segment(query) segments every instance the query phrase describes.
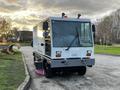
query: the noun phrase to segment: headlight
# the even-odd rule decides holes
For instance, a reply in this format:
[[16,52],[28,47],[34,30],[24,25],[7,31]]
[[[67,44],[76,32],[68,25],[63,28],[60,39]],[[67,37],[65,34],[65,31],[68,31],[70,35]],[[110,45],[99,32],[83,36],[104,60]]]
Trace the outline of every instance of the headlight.
[[92,52],[91,50],[87,50],[87,52],[86,56],[91,56]]
[[56,57],[61,57],[61,53],[63,52],[59,51],[56,51]]

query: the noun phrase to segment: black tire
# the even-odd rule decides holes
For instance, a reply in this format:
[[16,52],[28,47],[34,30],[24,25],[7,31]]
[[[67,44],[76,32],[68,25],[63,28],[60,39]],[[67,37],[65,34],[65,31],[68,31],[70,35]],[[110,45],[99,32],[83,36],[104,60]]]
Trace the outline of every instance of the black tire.
[[35,66],[36,57],[34,55],[33,60]]
[[48,78],[52,78],[53,74],[52,75],[52,71],[49,64],[46,63],[45,68],[45,77]]
[[80,76],[84,76],[86,73],[86,68],[87,67],[84,66],[80,67],[79,71],[78,72],[78,73]]

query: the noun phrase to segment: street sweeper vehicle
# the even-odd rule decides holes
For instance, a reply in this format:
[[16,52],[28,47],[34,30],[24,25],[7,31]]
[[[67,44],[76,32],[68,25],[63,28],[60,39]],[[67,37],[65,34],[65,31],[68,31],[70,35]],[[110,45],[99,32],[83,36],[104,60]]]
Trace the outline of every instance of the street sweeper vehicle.
[[79,75],[85,75],[87,67],[91,67],[95,64],[94,49],[94,35],[93,35],[95,31],[95,25],[92,25],[90,19],[86,19],[80,18],[80,13],[77,18],[69,18],[63,13],[62,12],[62,17],[50,17],[45,20],[41,22],[33,28],[33,49],[34,49],[33,53],[34,59],[34,63],[36,67],[36,69],[44,69],[46,78],[49,78],[53,76],[53,73],[58,72],[78,72]]

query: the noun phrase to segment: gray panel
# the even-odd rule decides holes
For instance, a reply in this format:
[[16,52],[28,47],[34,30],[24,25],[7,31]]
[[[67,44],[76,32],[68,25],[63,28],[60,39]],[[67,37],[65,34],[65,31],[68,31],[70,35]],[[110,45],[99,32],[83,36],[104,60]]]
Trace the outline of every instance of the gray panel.
[[86,59],[84,63],[83,60],[77,60],[73,59],[75,60],[51,60],[51,66],[52,68],[59,67],[68,67],[81,66],[90,65],[94,65],[95,61],[94,59],[87,60]]

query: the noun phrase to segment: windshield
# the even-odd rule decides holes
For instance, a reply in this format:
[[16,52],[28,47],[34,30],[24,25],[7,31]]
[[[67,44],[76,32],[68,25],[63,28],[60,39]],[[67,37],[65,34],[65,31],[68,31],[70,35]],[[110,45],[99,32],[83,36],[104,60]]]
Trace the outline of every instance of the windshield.
[[[54,20],[52,21],[52,25],[53,41],[53,47],[70,47],[68,46],[73,47],[90,47],[94,44],[92,44],[92,39],[91,26],[89,22],[72,21],[62,21]],[[77,34],[77,39],[76,37]]]

